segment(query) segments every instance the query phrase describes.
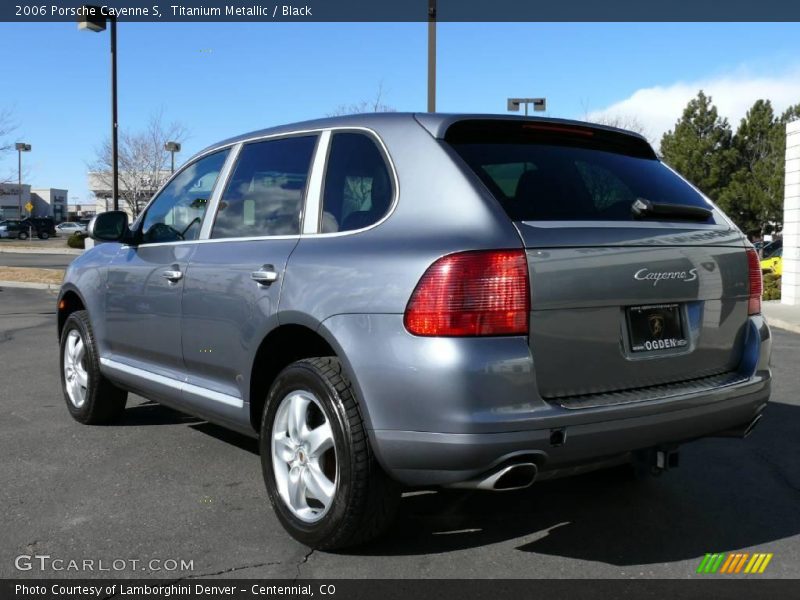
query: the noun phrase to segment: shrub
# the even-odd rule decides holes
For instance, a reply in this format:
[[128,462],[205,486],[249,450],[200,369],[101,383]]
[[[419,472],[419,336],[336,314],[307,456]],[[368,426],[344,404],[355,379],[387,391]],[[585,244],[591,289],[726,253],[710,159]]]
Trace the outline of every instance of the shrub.
[[67,240],[67,244],[70,248],[85,249],[85,240],[87,236],[85,233],[79,232],[73,232]]
[[764,273],[763,278],[764,286],[762,298],[764,300],[779,300],[781,297],[781,277],[773,273]]

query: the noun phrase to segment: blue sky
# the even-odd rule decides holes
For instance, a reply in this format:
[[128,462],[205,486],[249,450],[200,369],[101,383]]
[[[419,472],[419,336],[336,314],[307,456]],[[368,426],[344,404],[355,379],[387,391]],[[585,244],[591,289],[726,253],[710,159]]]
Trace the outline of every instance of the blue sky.
[[[504,112],[507,96],[547,96],[550,116],[583,118],[608,112],[638,119],[654,140],[677,119],[685,102],[702,86],[713,94],[723,113],[735,124],[756,97],[772,98],[779,108],[800,101],[800,24],[438,24],[438,111]],[[325,115],[340,105],[373,98],[382,83],[385,102],[399,110],[425,110],[426,95],[426,23],[307,24],[121,23],[119,27],[119,111],[121,128],[140,129],[154,112],[162,110],[166,120],[180,120],[190,131],[181,160],[209,143],[249,130]],[[86,166],[110,128],[108,35],[79,32],[74,23],[19,24],[3,23],[0,29],[0,108],[12,108],[18,127],[11,138],[31,143],[34,151],[24,157],[33,187],[67,187],[72,202],[87,202]],[[0,157],[0,176],[16,173],[16,154]]]

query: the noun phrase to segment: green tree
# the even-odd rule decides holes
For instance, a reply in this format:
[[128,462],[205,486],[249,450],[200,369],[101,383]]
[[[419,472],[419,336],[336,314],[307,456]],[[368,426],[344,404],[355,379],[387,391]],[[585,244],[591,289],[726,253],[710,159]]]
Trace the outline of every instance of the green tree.
[[783,153],[778,156],[778,147],[777,123],[770,100],[757,100],[742,119],[733,139],[733,146],[736,150],[737,165],[729,183],[719,196],[719,204],[737,223],[746,233],[763,233],[770,232],[776,222],[782,220],[783,192]]
[[661,153],[665,162],[674,168],[711,198],[716,200],[729,183],[732,171],[736,165],[736,150],[732,144],[732,131],[727,119],[720,117],[711,97],[706,95],[702,90],[688,104],[673,129],[664,134],[661,141]]
[[733,145],[737,152],[737,164],[729,184],[723,191],[719,199],[721,207],[748,233],[770,233],[782,230],[785,171],[785,123],[800,117],[800,105],[790,107],[779,118],[775,115],[770,100],[757,100],[742,120],[733,138]]

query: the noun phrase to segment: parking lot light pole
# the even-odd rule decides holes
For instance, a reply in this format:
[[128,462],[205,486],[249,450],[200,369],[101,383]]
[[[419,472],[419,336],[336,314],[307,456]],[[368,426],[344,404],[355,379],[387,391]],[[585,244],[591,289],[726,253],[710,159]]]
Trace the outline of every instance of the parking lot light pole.
[[18,153],[18,218],[22,220],[22,152],[31,152],[31,145],[26,143],[16,143],[15,146]]
[[528,116],[528,106],[532,105],[535,112],[546,111],[546,98],[507,98],[507,111],[518,112],[521,104],[525,105],[525,116]]
[[427,112],[435,112],[436,108],[436,30],[437,8],[437,0],[429,0],[428,7],[428,55],[427,108]]
[[79,30],[88,30],[94,32],[99,32],[105,30],[107,21],[110,22],[111,85],[112,125],[112,186],[113,206],[115,211],[119,210],[118,137],[117,90],[117,62],[116,58],[117,34],[117,22],[116,17],[102,14],[100,7],[87,5],[82,7],[83,11],[78,23]]
[[165,150],[171,153],[171,173],[174,173],[175,167],[175,160],[174,156],[176,152],[180,152],[181,148],[181,144],[177,142],[172,141],[168,141],[165,145]]

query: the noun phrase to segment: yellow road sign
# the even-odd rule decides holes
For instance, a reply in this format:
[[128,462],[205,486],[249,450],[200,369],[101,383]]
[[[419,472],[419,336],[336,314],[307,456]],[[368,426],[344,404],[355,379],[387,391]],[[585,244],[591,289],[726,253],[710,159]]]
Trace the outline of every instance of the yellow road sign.
[[33,205],[31,202],[29,202],[25,204],[24,207],[28,212],[31,212],[34,206]]

